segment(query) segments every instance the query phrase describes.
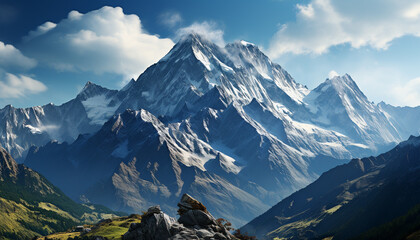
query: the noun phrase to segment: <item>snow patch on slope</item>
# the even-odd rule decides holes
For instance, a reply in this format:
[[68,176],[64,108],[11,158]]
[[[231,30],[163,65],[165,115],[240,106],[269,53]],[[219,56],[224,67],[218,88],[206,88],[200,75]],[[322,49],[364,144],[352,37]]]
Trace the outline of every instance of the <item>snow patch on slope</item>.
[[211,64],[209,60],[206,56],[206,55],[201,52],[198,48],[194,47],[192,48],[195,56],[197,59],[198,60],[205,66],[207,70],[211,71],[212,67],[211,69]]
[[234,150],[226,146],[220,142],[214,142],[210,144],[211,148],[223,155],[226,161],[226,166],[229,167],[229,171],[230,170],[236,174],[240,172],[246,164],[246,161],[242,160],[234,151]]
[[101,125],[103,124],[114,114],[118,107],[118,103],[114,106],[109,106],[112,99],[106,97],[106,95],[99,95],[86,99],[88,100],[82,101],[82,103],[86,110],[88,117],[91,121],[92,124],[96,124]]
[[42,130],[36,127],[29,125],[23,125],[23,127],[28,128],[32,134],[42,134]]
[[245,46],[256,46],[254,44],[243,40],[241,40],[240,43]]

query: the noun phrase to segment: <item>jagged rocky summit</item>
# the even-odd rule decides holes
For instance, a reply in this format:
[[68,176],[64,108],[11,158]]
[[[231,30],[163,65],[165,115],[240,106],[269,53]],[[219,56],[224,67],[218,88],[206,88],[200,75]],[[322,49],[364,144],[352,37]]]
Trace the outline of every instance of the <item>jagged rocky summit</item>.
[[176,239],[203,239],[207,240],[212,239],[237,239],[219,222],[209,213],[203,204],[187,194],[184,194],[178,204],[179,209],[178,212],[180,215],[178,221],[161,211],[160,206],[156,206],[150,207],[146,213],[142,217],[141,223],[132,223],[128,232],[123,236],[123,240],[153,240]]
[[349,75],[328,79],[317,88],[310,90],[298,83],[279,65],[272,62],[257,46],[243,42],[232,43],[222,47],[198,35],[189,35],[179,41],[167,55],[119,91],[106,89],[89,82],[76,98],[60,106],[49,105],[25,109],[7,107],[0,111],[0,142],[13,155],[25,160],[25,164],[42,174],[72,198],[98,203],[119,211],[134,212],[159,204],[164,211],[173,217],[176,213],[176,205],[183,192],[193,195],[209,208],[214,216],[229,219],[234,226],[241,226],[291,193],[311,183],[323,172],[354,157],[370,156],[384,151],[420,129],[417,113],[420,109],[395,109],[389,105],[375,106],[363,93]]

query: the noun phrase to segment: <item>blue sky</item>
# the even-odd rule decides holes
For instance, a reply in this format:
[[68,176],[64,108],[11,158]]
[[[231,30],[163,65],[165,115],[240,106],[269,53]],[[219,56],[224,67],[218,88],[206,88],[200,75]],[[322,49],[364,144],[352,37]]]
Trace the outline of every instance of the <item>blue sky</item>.
[[132,77],[136,78],[146,67],[155,62],[171,48],[181,33],[193,30],[198,31],[221,44],[242,39],[257,44],[271,59],[284,67],[296,80],[312,89],[326,79],[329,75],[349,73],[369,99],[375,102],[383,100],[394,105],[420,105],[420,4],[414,0],[399,1],[395,0],[357,0],[351,1],[329,0],[262,0],[214,0],[96,1],[68,1],[64,0],[12,1],[0,0],[0,107],[9,104],[19,107],[42,105],[50,102],[60,104],[73,98],[88,80],[113,89],[118,89]]

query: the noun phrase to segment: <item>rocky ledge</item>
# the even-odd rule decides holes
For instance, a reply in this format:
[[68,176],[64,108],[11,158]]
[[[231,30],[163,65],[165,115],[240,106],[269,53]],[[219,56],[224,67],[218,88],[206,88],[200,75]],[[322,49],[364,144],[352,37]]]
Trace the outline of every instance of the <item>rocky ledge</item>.
[[153,206],[143,215],[141,223],[135,223],[131,224],[128,232],[123,235],[123,240],[155,240],[178,239],[203,239],[207,240],[216,239],[238,239],[232,235],[221,222],[216,220],[207,210],[203,204],[185,193],[178,204],[179,209],[178,212],[180,216],[178,221],[162,212],[159,206]]

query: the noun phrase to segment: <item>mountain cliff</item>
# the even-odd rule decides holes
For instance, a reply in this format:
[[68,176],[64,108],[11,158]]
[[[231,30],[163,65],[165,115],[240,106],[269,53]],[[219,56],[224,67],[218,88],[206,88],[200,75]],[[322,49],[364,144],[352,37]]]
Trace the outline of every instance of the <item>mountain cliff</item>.
[[[402,129],[404,119],[399,118],[387,119],[382,115],[393,116],[391,108],[379,107],[370,103],[349,75],[328,79],[317,88],[311,91],[297,82],[279,65],[273,62],[255,45],[242,41],[228,44],[223,48],[196,34],[191,34],[180,40],[168,54],[157,63],[148,68],[137,80],[133,80],[119,91],[109,90],[89,82],[76,98],[60,106],[56,106],[52,104],[24,109],[15,108],[9,105],[0,110],[1,125],[0,130],[1,137],[0,144],[12,154],[19,161],[24,159],[28,150],[32,145],[41,146],[52,140],[73,142],[79,134],[94,133],[115,113],[121,113],[128,109],[145,109],[156,116],[177,117],[200,110],[204,107],[223,108],[234,101],[242,105],[249,104],[253,99],[265,105],[271,112],[288,117],[299,123],[305,123],[330,131],[336,131],[351,138],[351,144],[342,144],[338,142],[323,145],[334,151],[354,156],[361,156],[372,152],[379,153],[383,149],[392,146],[420,129],[417,123],[410,129]],[[337,104],[334,108],[330,108],[329,93]],[[336,159],[344,156],[332,154]],[[346,116],[337,116],[341,111]],[[383,128],[378,129],[378,123],[382,124]],[[413,114],[408,114],[409,118],[413,119]],[[415,109],[407,109],[409,113]]]
[[104,122],[114,114],[119,102],[117,95],[118,91],[114,90],[109,90],[95,84],[88,82],[76,98],[59,106],[52,104],[22,109],[9,105],[0,110],[0,137],[1,135],[0,143],[12,156],[20,161],[24,160],[28,150],[32,145],[41,146],[52,140],[65,141],[73,142],[81,133],[92,133],[99,129]]
[[[378,234],[378,230],[368,232],[368,234],[363,234],[374,227],[378,227],[399,217],[416,208],[420,200],[420,193],[418,189],[420,182],[419,171],[420,137],[411,137],[406,141],[401,143],[390,151],[379,156],[353,160],[347,164],[336,167],[326,172],[317,180],[305,188],[300,190],[286,198],[266,212],[245,225],[241,230],[257,236],[262,239],[271,239],[277,237],[285,239],[322,239],[328,237],[334,237],[334,239],[361,239],[362,233],[364,239],[382,239],[374,237],[373,233]],[[395,232],[387,233],[387,239],[393,239],[403,231],[413,227],[412,231],[420,227],[419,221],[406,222],[411,225],[394,227]]]
[[[342,133],[351,138],[356,142],[364,144],[367,148],[381,152],[388,150],[393,143],[401,141],[402,136],[407,137],[405,133],[398,131],[393,122],[389,121],[387,114],[383,109],[370,102],[350,76],[347,74],[343,76],[337,76],[327,80],[309,93],[304,100],[307,104],[310,110],[310,114],[299,116],[303,119],[311,119],[311,122],[328,129],[334,129]],[[306,114],[304,111],[298,114]]]
[[[37,131],[16,132],[38,117],[26,117],[24,109],[14,109],[22,116],[4,136],[23,146],[21,153],[29,149],[25,162],[29,166],[40,172],[75,199],[81,198],[100,202],[115,209],[137,212],[146,206],[160,204],[167,213],[175,213],[168,203],[175,203],[181,191],[193,194],[216,214],[231,220],[239,226],[254,217],[262,209],[266,209],[294,191],[308,185],[323,172],[353,157],[367,156],[395,146],[405,135],[385,111],[369,101],[349,75],[328,79],[317,88],[311,91],[297,82],[279,65],[274,63],[255,45],[241,41],[221,47],[196,34],[191,34],[181,39],[167,55],[119,91],[107,90],[89,82],[77,98],[68,103],[51,109],[67,109],[71,116],[57,115],[59,129],[74,129],[71,135],[39,134],[44,138],[30,141]],[[67,105],[78,106],[73,112]],[[7,117],[5,123],[12,121],[13,117]],[[32,127],[40,126],[31,122]],[[45,114],[45,119],[52,114]]]

